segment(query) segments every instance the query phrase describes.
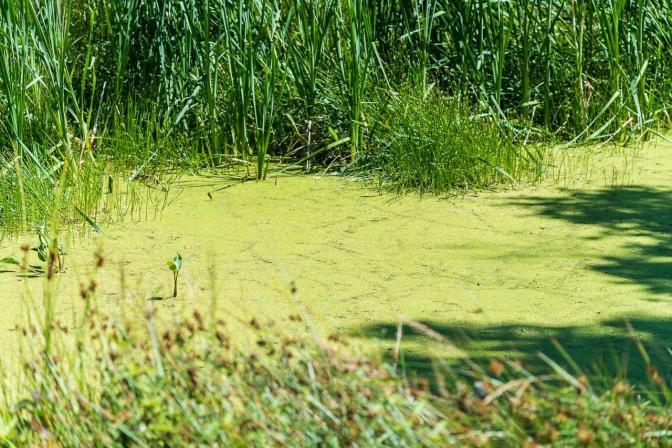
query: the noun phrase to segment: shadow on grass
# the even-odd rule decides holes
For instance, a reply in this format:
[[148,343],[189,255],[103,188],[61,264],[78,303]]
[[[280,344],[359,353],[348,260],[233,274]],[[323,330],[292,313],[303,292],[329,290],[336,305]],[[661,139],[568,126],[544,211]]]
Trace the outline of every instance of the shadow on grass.
[[579,225],[599,226],[601,231],[597,239],[620,238],[626,241],[621,247],[627,250],[628,255],[619,258],[608,253],[598,254],[602,261],[593,265],[591,269],[611,276],[619,281],[641,285],[651,292],[657,295],[672,293],[672,190],[658,189],[642,186],[631,186],[601,189],[592,191],[578,190],[566,190],[567,195],[562,197],[528,197],[512,201],[512,205],[523,205],[529,208],[530,212],[538,215]]
[[[544,353],[573,374],[583,373],[594,379],[612,380],[617,377],[636,383],[647,381],[646,365],[640,352],[637,341],[641,343],[653,363],[668,382],[672,371],[672,358],[667,349],[672,347],[672,320],[645,316],[630,316],[622,319],[606,320],[591,326],[552,327],[514,324],[479,326],[453,326],[437,321],[426,321],[420,322],[442,336],[449,342],[466,351],[470,359],[485,368],[493,359],[504,357],[521,361],[524,367],[534,373],[548,372],[549,368],[539,358],[539,353]],[[408,326],[403,327],[403,342],[417,343],[427,348],[421,352],[414,350],[402,350],[405,368],[408,374],[432,378],[434,361],[441,360],[453,365],[460,365],[461,361],[442,352],[440,344],[433,343],[430,337]],[[394,346],[398,323],[375,323],[357,329],[352,334],[374,340],[389,347]],[[557,341],[561,347],[571,358],[571,362],[564,359],[553,340]],[[580,372],[573,370],[572,362],[578,365]],[[630,324],[635,332],[628,330]]]

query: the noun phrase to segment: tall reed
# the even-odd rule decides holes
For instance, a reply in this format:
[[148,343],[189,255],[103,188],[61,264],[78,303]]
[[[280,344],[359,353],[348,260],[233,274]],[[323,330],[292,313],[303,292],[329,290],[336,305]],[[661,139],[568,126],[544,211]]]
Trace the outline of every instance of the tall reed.
[[[255,178],[263,179],[269,157],[306,153],[308,164],[316,156],[358,164],[376,152],[387,126],[373,121],[381,98],[389,98],[412,84],[419,95],[437,94],[457,103],[473,117],[488,116],[504,133],[500,137],[542,141],[550,136],[574,142],[640,139],[662,132],[671,125],[672,83],[672,5],[666,1],[654,3],[643,0],[544,0],[497,2],[486,0],[424,0],[377,2],[366,0],[225,0],[183,1],[61,0],[49,3],[32,0],[0,0],[0,147],[23,189],[26,173],[34,173],[54,185],[67,161],[70,168],[64,180],[73,188],[87,176],[78,174],[83,166],[109,166],[99,155],[134,163],[133,172],[171,164],[170,157],[177,155],[176,164],[217,166],[242,163],[256,169]],[[151,152],[140,138],[108,145],[115,123],[125,123],[124,113],[153,118],[144,121],[145,131],[156,146]],[[23,199],[22,220],[30,220],[29,200]],[[183,149],[165,152],[166,142],[181,142]],[[349,152],[343,152],[342,137],[348,136]]]

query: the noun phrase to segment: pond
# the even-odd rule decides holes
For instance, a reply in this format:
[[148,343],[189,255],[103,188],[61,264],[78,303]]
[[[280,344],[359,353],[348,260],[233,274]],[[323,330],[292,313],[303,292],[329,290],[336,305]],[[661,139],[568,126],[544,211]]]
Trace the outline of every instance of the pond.
[[[617,157],[604,156],[604,169],[566,189],[557,184],[444,198],[390,195],[350,180],[331,176],[290,176],[220,188],[228,181],[217,177],[185,177],[170,188],[175,198],[155,219],[133,220],[105,227],[102,234],[75,238],[67,243],[66,272],[56,276],[55,310],[58,320],[76,325],[82,308],[79,291],[94,272],[94,251],[101,250],[106,265],[96,274],[96,301],[112,312],[140,322],[149,297],[166,296],[172,292],[172,275],[165,263],[179,251],[183,258],[178,298],[151,302],[163,318],[171,319],[197,306],[213,315],[246,320],[250,316],[286,324],[298,313],[315,332],[324,336],[336,332],[361,344],[363,349],[384,353],[393,348],[399,320],[421,321],[455,344],[469,346],[472,358],[505,355],[532,359],[538,350],[559,356],[549,339],[554,336],[583,365],[605,365],[600,352],[624,357],[631,345],[623,321],[628,319],[640,336],[663,346],[672,342],[672,271],[672,193],[668,176],[672,169],[672,147],[659,143],[628,162],[627,175],[612,183]],[[0,275],[0,339],[5,359],[17,350],[15,325],[25,321],[26,304],[40,308],[44,277],[26,278],[7,271]],[[407,332],[402,341],[408,365],[425,369],[430,359],[460,355],[432,338]],[[20,256],[19,247],[26,237],[4,241],[0,256]]]

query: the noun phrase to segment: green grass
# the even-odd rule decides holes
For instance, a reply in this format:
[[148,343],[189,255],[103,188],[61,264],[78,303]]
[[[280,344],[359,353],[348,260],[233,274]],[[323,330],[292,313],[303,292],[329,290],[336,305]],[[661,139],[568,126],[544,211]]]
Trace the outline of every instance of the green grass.
[[[451,127],[452,131],[465,133],[452,142],[444,139],[433,152],[445,173],[428,182],[424,157],[412,154],[404,159],[404,174],[386,176],[385,182],[400,190],[416,187],[437,192],[501,182],[502,171],[519,181],[542,173],[537,162],[527,161],[523,142],[554,140],[590,141],[643,139],[669,126],[672,81],[668,74],[672,59],[671,6],[635,0],[573,0],[569,2],[550,0],[499,2],[476,0],[378,3],[364,0],[340,0],[327,4],[289,0],[209,0],[204,2],[91,0],[66,0],[53,4],[27,0],[3,0],[0,29],[0,146],[5,160],[19,159],[26,176],[17,174],[22,200],[6,199],[4,221],[34,225],[40,218],[33,206],[63,187],[74,195],[92,178],[79,170],[129,173],[174,168],[196,170],[244,162],[248,177],[264,178],[270,158],[287,156],[310,163],[314,160],[391,172],[399,167],[399,151],[409,147],[394,127],[414,124],[399,111],[417,109],[424,100],[430,109],[421,113],[419,121],[436,118],[437,109],[455,116],[438,125],[442,129],[466,119],[480,123],[497,161],[485,158],[499,175],[483,175],[481,155],[448,146],[472,139],[476,125]],[[419,123],[410,133],[432,139],[425,124]],[[78,200],[87,213],[93,213],[96,201]],[[56,185],[64,165],[69,166],[62,185]],[[381,113],[389,103],[396,112]],[[372,160],[394,164],[371,166]]]
[[[265,179],[271,159],[307,166],[323,162],[328,170],[353,173],[394,191],[439,194],[535,181],[547,173],[544,143],[638,142],[669,129],[672,98],[672,4],[639,0],[428,0],[424,1],[160,0],[0,0],[0,224],[3,232],[26,232],[52,221],[51,233],[77,222],[89,227],[126,216],[145,219],[168,202],[168,185],[174,175],[236,169],[241,180]],[[47,283],[44,308],[25,329],[25,364],[3,383],[3,393],[13,396],[0,411],[0,442],[5,445],[158,445],[162,444],[439,446],[454,445],[522,445],[526,443],[664,445],[669,435],[669,390],[644,352],[651,388],[615,382],[592,388],[589,379],[570,374],[549,359],[533,374],[514,362],[494,362],[488,370],[471,362],[458,368],[436,367],[432,393],[420,382],[406,382],[403,358],[397,351],[391,363],[355,356],[338,344],[250,322],[253,346],[236,346],[228,326],[205,320],[199,313],[159,331],[149,310],[144,332],[99,313],[94,305],[96,283],[83,285],[84,319],[68,327],[54,320],[54,285]],[[616,275],[633,274],[616,266]]]
[[[18,329],[23,335],[21,368],[4,370],[2,392],[6,399],[0,407],[0,442],[5,446],[48,445],[73,446],[102,444],[106,446],[191,446],[195,445],[260,446],[519,446],[532,443],[547,443],[559,446],[592,445],[667,446],[672,423],[668,408],[670,390],[654,365],[647,365],[652,387],[632,386],[620,380],[594,386],[586,376],[571,374],[543,354],[535,375],[515,361],[493,359],[485,366],[466,360],[458,366],[434,365],[434,382],[405,380],[404,353],[395,349],[389,362],[357,355],[335,334],[324,340],[311,336],[310,327],[299,315],[292,316],[293,325],[284,327],[259,319],[223,321],[197,310],[170,323],[160,322],[149,304],[142,320],[132,323],[110,317],[98,307],[96,277],[82,283],[78,317],[70,325],[37,308]],[[446,350],[452,350],[449,342],[422,324],[411,322],[407,325],[428,337],[437,338]],[[45,304],[59,300],[46,289]],[[96,257],[98,268],[103,268],[103,257]]]
[[499,127],[498,123],[486,117],[474,117],[457,102],[433,90],[423,92],[417,89],[407,90],[378,100],[379,108],[371,113],[376,126],[372,131],[373,149],[362,155],[356,170],[365,176],[374,174],[381,186],[402,192],[415,191],[440,194],[451,191],[476,189],[505,184],[516,184],[517,180],[524,181],[534,180],[540,176],[545,161],[543,151],[533,146],[528,147],[514,143],[512,131]]

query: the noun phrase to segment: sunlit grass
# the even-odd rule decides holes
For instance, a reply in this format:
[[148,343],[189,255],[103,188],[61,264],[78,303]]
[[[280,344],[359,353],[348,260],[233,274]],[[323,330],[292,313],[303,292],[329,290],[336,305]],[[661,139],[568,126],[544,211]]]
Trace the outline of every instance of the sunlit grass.
[[[76,313],[67,321],[58,320],[42,307],[59,302],[51,287],[45,288],[45,298],[27,306],[27,320],[16,327],[22,338],[20,367],[4,369],[2,393],[5,398],[0,408],[0,442],[9,446],[51,444],[72,446],[93,444],[151,446],[162,444],[297,446],[313,445],[408,446],[520,446],[531,441],[564,446],[578,444],[615,444],[665,446],[672,423],[667,407],[670,397],[668,386],[640,343],[635,340],[646,362],[650,385],[630,385],[625,380],[597,381],[563,365],[572,366],[571,355],[558,347],[565,358],[559,362],[541,353],[537,366],[527,366],[510,359],[493,359],[484,366],[469,360],[468,353],[458,364],[441,362],[441,353],[436,353],[432,379],[414,377],[406,367],[400,342],[407,330],[435,340],[442,351],[451,352],[456,348],[430,327],[418,322],[399,322],[395,347],[387,360],[358,355],[349,342],[334,334],[323,340],[314,335],[309,320],[296,313],[283,325],[252,316],[246,318],[235,312],[222,321],[212,311],[195,310],[167,321],[159,318],[152,302],[148,302],[142,318],[110,316],[97,293],[96,274],[82,281]],[[105,269],[104,254],[98,252],[92,261],[97,270]],[[57,277],[46,276],[49,283]]]
[[[424,101],[455,104],[441,112],[456,115],[445,120],[456,123],[466,118],[483,124],[491,149],[513,146],[502,159],[491,160],[458,148],[433,154],[451,171],[498,172],[493,176],[435,182],[429,190],[437,192],[456,187],[479,187],[508,176],[523,182],[531,166],[540,173],[538,162],[530,161],[522,168],[527,143],[554,140],[578,142],[642,140],[669,126],[672,81],[668,75],[672,52],[669,4],[654,5],[644,1],[549,0],[501,2],[475,0],[378,3],[358,0],[326,2],[208,0],[201,3],[69,0],[47,3],[30,0],[5,0],[0,17],[0,139],[4,172],[12,166],[20,199],[17,205],[15,192],[6,192],[4,222],[35,224],[37,213],[59,187],[75,192],[96,190],[91,173],[114,170],[131,174],[178,168],[193,172],[226,164],[240,164],[251,178],[264,179],[271,159],[286,156],[310,164],[323,161],[337,169],[389,159],[389,149],[402,132],[383,110],[413,108]],[[398,179],[426,171],[425,160],[410,154]],[[438,145],[444,148],[471,139],[473,130],[457,126],[455,140]],[[86,213],[95,213],[89,192],[77,204]],[[411,131],[420,134],[422,121],[433,117],[431,105]],[[427,179],[396,184],[402,190],[427,184]],[[57,185],[66,164],[65,185]],[[402,121],[413,126],[411,116]],[[71,209],[70,218],[80,216]]]

